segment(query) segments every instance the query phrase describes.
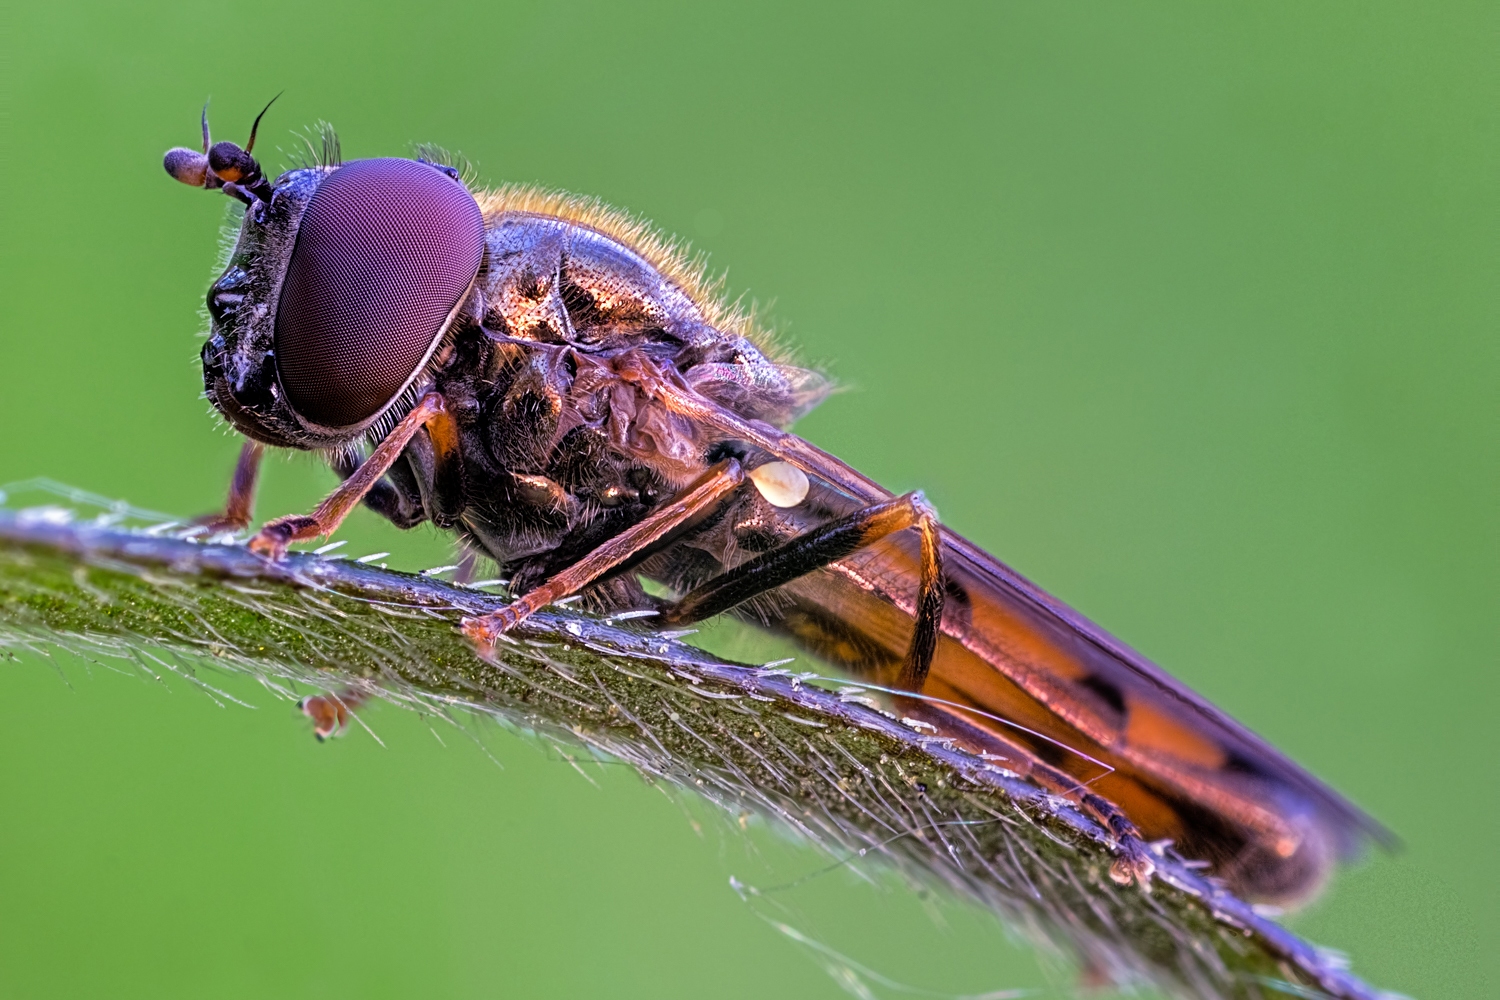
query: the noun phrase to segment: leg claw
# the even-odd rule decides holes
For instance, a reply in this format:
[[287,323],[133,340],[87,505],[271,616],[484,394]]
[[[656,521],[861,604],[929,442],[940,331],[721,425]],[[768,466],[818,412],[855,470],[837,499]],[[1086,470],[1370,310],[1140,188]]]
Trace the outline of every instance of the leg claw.
[[503,634],[519,623],[520,618],[511,608],[507,607],[481,617],[463,619],[460,624],[460,632],[476,646],[476,651],[483,657],[487,658],[493,655],[496,643]]
[[301,514],[268,522],[247,544],[252,551],[273,561],[277,561],[284,557],[291,542],[317,537],[321,532],[321,525],[316,519]]
[[1118,846],[1121,853],[1112,863],[1109,870],[1109,878],[1119,885],[1128,886],[1133,883],[1137,885],[1145,892],[1150,892],[1150,882],[1156,866],[1148,846],[1137,837],[1130,836],[1120,839]]
[[460,624],[460,632],[485,655],[493,652],[494,638],[489,629],[485,618],[463,618]]

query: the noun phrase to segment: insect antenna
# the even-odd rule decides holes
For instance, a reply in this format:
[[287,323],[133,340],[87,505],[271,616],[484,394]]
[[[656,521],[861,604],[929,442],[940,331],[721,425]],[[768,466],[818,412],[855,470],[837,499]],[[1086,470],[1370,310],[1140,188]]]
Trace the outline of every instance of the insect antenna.
[[227,141],[211,145],[206,102],[199,120],[204,148],[201,152],[181,147],[174,148],[166,153],[163,164],[167,173],[180,182],[209,190],[222,190],[249,205],[270,200],[272,187],[252,153],[259,125],[265,114],[282,94],[277,94],[254,119],[247,144],[244,148]]
[[223,188],[223,182],[210,168],[208,155],[211,143],[208,115],[209,101],[205,100],[200,117],[202,147],[201,152],[179,146],[165,153],[163,164],[167,173],[179,182],[209,190],[217,190]]
[[[273,97],[256,117],[253,122],[249,137],[244,149],[247,154],[253,151],[259,124],[267,111],[284,92],[283,90]],[[207,139],[206,104],[205,107],[204,130],[205,142]]]

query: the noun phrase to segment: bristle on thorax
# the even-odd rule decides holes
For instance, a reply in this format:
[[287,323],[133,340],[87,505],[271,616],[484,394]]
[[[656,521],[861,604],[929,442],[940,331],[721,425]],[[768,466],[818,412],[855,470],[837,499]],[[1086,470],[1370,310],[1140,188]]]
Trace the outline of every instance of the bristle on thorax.
[[663,234],[650,223],[594,198],[528,185],[504,185],[494,189],[475,192],[487,225],[505,213],[524,213],[551,216],[600,233],[630,248],[696,303],[708,323],[725,333],[747,338],[768,357],[781,362],[792,360],[773,332],[758,322],[754,307],[726,296],[724,276],[709,274],[705,255],[693,252],[687,243]]

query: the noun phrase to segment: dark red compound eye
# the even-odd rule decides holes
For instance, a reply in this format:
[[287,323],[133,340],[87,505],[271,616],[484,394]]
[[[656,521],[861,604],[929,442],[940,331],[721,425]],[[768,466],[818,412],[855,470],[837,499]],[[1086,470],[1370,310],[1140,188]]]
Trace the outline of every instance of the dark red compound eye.
[[276,313],[275,351],[278,374],[289,404],[306,421],[329,428],[350,428],[375,416],[398,396],[423,365],[443,333],[446,322],[477,274],[484,247],[484,224],[479,207],[465,187],[433,167],[412,160],[385,158],[353,161],[335,170],[319,185],[302,217]]

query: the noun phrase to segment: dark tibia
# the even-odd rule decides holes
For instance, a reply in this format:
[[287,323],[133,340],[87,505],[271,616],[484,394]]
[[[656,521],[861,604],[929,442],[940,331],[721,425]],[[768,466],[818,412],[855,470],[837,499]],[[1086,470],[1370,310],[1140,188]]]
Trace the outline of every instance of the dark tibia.
[[214,531],[235,531],[243,529],[251,523],[259,469],[264,449],[264,445],[254,441],[245,441],[236,465],[224,511],[197,519],[195,523]]
[[920,536],[920,559],[919,584],[913,637],[903,664],[900,686],[914,692],[921,692],[933,661],[940,632],[946,593],[942,578],[941,540],[936,515],[919,491],[912,496],[912,505],[917,515],[916,526]]
[[661,620],[669,624],[687,624],[715,616],[757,596],[846,557],[857,550],[906,528],[916,528],[921,534],[922,553],[915,628],[903,665],[900,683],[904,689],[919,692],[933,661],[945,597],[942,581],[940,548],[936,516],[919,492],[870,506],[816,529],[740,565],[703,584],[662,612]]

